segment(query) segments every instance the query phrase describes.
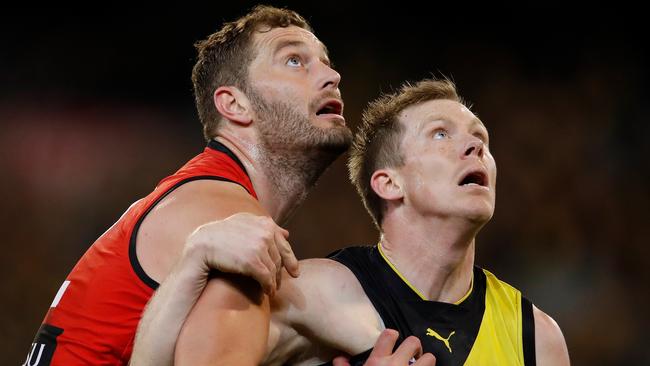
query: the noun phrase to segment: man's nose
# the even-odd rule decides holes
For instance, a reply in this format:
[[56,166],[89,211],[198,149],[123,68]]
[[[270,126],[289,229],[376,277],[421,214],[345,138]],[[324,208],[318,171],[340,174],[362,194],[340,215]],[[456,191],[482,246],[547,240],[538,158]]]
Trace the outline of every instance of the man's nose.
[[341,79],[341,75],[335,70],[328,65],[323,62],[321,66],[322,70],[322,79],[320,83],[322,89],[328,88],[338,89]]
[[463,151],[463,158],[465,158],[474,155],[479,158],[483,157],[484,151],[484,143],[479,139],[473,139],[466,144]]

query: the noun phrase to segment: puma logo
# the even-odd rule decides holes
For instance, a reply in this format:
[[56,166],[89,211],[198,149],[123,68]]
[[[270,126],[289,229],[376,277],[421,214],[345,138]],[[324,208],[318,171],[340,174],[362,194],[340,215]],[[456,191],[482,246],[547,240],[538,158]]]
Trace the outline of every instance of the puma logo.
[[449,343],[449,338],[450,340],[451,336],[455,334],[455,331],[452,331],[446,339],[441,336],[435,331],[430,328],[427,328],[427,332],[426,335],[434,337],[444,343],[448,349],[451,354],[452,350]]

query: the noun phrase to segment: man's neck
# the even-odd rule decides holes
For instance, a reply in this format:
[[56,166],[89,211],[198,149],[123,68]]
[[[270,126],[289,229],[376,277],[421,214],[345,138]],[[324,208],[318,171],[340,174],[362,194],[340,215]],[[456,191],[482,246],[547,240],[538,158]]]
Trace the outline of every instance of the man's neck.
[[473,272],[475,249],[475,237],[480,227],[461,219],[410,217],[385,217],[382,227],[381,245],[383,253],[407,281],[414,287],[428,300],[455,303],[467,294],[471,286]]
[[295,209],[302,203],[313,184],[304,175],[304,170],[289,166],[282,166],[282,164],[269,164],[268,161],[274,158],[261,156],[268,153],[260,151],[259,144],[228,134],[214,138],[231,150],[242,162],[251,181],[261,205],[275,222],[282,225],[287,221]]

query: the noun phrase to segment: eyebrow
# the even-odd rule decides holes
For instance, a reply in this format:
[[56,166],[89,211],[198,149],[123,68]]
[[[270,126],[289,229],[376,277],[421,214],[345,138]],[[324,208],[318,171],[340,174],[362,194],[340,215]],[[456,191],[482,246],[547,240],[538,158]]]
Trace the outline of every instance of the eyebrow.
[[435,113],[437,114],[432,114],[427,116],[421,121],[419,123],[419,130],[421,131],[425,129],[429,125],[437,121],[442,121],[446,123],[450,122],[445,118],[439,114]]
[[[427,116],[421,123],[420,121],[420,125],[419,129],[420,131],[426,128],[429,124],[434,122],[437,121],[442,121],[446,123],[449,123],[450,121],[439,114],[434,114]],[[475,117],[474,119],[473,117],[470,123],[470,127],[477,126],[477,125],[481,127],[487,131],[487,127],[484,124],[479,118]]]
[[480,119],[476,117],[477,118],[473,118],[471,124],[472,126],[477,125],[481,126],[482,127],[487,130],[487,128],[484,124]]
[[[292,39],[286,39],[279,41],[274,50],[273,54],[276,55],[283,49],[288,47],[292,47],[307,48],[307,44],[304,41]],[[319,59],[324,63],[331,67],[331,62],[329,58],[328,48],[321,42],[318,42],[322,49],[324,56],[319,56]]]

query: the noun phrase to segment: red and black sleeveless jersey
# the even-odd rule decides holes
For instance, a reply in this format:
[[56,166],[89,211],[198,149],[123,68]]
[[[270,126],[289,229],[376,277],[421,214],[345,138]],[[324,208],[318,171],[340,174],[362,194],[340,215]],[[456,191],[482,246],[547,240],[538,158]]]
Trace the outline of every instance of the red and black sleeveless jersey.
[[106,231],[85,253],[70,273],[56,295],[32,344],[25,365],[127,365],[130,358],[136,329],[144,308],[158,286],[157,282],[148,276],[139,264],[136,254],[136,240],[138,229],[148,213],[173,190],[188,182],[201,179],[227,181],[240,185],[257,199],[252,184],[242,164],[236,156],[221,143],[212,140],[202,153],[193,158],[174,174],[162,180],[150,195],[134,203],[111,228]]

